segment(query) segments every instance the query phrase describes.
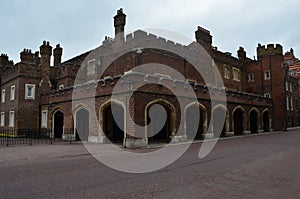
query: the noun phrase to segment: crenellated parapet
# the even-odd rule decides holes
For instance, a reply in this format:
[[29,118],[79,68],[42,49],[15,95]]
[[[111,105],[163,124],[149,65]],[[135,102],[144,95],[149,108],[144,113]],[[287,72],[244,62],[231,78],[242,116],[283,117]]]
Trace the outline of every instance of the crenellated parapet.
[[268,44],[267,46],[259,44],[258,43],[257,51],[257,55],[258,59],[264,56],[271,55],[283,55],[283,47],[279,44],[273,45],[275,44]]

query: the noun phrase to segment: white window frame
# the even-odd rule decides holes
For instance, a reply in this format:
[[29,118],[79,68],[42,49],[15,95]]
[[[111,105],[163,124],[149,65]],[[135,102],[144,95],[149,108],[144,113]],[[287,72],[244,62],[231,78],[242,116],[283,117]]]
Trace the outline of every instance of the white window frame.
[[254,82],[254,73],[249,73],[248,76],[248,82]]
[[89,60],[87,64],[87,76],[90,76],[95,74],[95,59],[91,59],[93,60]]
[[9,127],[14,127],[15,119],[15,112],[14,111],[10,111],[9,114]]
[[[269,70],[265,71],[264,72],[264,80],[270,80],[271,78],[271,74]],[[268,75],[267,76],[267,74],[268,74]]]
[[289,97],[287,97],[286,100],[286,107],[288,111],[289,109]]
[[5,103],[5,96],[6,90],[4,88],[1,93],[1,103]]
[[[35,85],[33,84],[25,84],[25,99],[35,99]],[[32,89],[32,93],[29,97],[28,93],[29,95],[28,90],[30,86]]]
[[290,92],[293,92],[293,87],[291,81],[290,84]]
[[41,127],[46,128],[47,128],[47,121],[48,111],[47,110],[43,110],[41,114]]
[[287,81],[286,80],[285,85],[286,91],[289,91],[289,85]]
[[230,71],[229,66],[226,66],[225,64],[224,69],[224,78],[229,79],[230,79]]
[[12,85],[10,91],[10,99],[11,101],[15,100],[15,85]]
[[291,110],[294,110],[293,103],[293,99],[291,98],[290,102]]
[[232,68],[233,78],[234,81],[240,81],[240,70],[237,68]]
[[5,126],[5,112],[1,112],[1,117],[0,126],[3,126],[1,127]]

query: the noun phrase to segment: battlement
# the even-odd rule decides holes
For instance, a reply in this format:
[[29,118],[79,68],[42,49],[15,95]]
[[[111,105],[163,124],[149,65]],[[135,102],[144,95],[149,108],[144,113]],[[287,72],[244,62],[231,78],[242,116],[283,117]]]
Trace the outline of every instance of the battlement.
[[270,55],[283,55],[283,49],[281,45],[279,44],[273,45],[275,44],[268,44],[267,46],[259,44],[258,43],[257,52],[257,57],[259,58],[263,56]]

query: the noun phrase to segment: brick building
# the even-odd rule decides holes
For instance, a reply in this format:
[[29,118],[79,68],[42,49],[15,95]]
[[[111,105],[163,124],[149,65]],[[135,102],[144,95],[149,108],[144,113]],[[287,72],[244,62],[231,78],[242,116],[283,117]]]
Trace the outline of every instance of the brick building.
[[[215,65],[220,72],[224,83],[227,102],[226,106],[210,103],[210,95],[218,95],[223,88],[211,87],[211,83],[216,86],[216,82],[204,82],[203,78],[184,57],[179,56],[175,53],[153,48],[133,48],[110,63],[110,54],[106,54],[106,50],[115,45],[129,47],[141,41],[146,41],[150,44],[156,44],[160,46],[170,46],[174,49],[188,53],[192,45],[184,46],[139,30],[129,35],[124,35],[126,15],[120,9],[114,18],[115,34],[115,39],[106,38],[97,50],[101,56],[93,57],[89,51],[62,63],[62,56],[63,50],[59,44],[53,49],[49,42],[43,41],[39,51],[34,53],[27,49],[20,53],[21,61],[15,64],[4,53],[0,57],[1,87],[1,102],[0,106],[1,118],[0,129],[9,129],[20,134],[25,131],[30,131],[38,133],[49,133],[53,138],[72,139],[79,139],[90,142],[105,143],[108,139],[112,141],[121,142],[127,147],[144,146],[153,141],[185,141],[191,138],[190,132],[196,132],[196,139],[215,136],[213,129],[208,129],[209,124],[218,123],[218,115],[225,115],[225,121],[222,125],[221,136],[229,136],[282,130],[289,126],[299,125],[299,120],[297,115],[298,101],[298,82],[296,78],[290,76],[284,61],[282,46],[270,44],[266,46],[258,45],[257,50],[257,60],[248,58],[244,49],[240,47],[235,58],[231,53],[220,52],[217,48],[212,46],[212,37],[209,31],[199,27],[195,32],[196,42],[202,45],[209,55],[214,59]],[[138,132],[133,126],[132,121],[142,126],[149,123],[149,110],[154,104],[159,104],[165,108],[167,116],[164,126],[154,137],[147,136],[147,128],[142,132]],[[155,65],[143,72],[131,70],[137,66],[150,64],[154,63],[164,64],[171,67],[180,73],[183,77],[164,74],[164,69]],[[178,101],[174,93],[168,89],[168,85],[180,93],[185,104],[184,112],[180,111]],[[198,101],[185,98],[186,84],[192,85]],[[121,80],[121,91],[117,93],[119,100],[111,100],[111,96],[115,86]],[[115,120],[112,116],[112,105],[121,117],[120,121],[122,128],[117,125]],[[88,105],[88,96],[92,93],[95,97],[94,102],[95,110]],[[125,108],[124,101],[129,101],[129,112],[134,121],[129,120]],[[85,76],[79,78],[80,82],[74,83],[79,70],[83,70]],[[146,81],[150,84],[140,87],[133,93],[131,89]],[[200,116],[195,122],[194,111],[199,111]],[[185,127],[180,127],[179,123],[183,117]],[[107,62],[109,66],[104,72],[102,66]],[[101,128],[97,128],[98,125],[90,121],[99,121]],[[53,65],[50,65],[53,53]],[[81,102],[74,105],[77,100]],[[83,64],[85,68],[79,68]]]

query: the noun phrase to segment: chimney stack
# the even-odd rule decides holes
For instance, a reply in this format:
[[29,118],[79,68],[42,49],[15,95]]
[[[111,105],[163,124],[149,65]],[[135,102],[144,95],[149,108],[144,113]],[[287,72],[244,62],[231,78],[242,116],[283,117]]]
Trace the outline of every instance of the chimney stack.
[[115,38],[116,42],[123,42],[125,41],[124,36],[124,29],[126,22],[126,16],[123,12],[123,10],[121,7],[118,11],[117,9],[117,15],[114,16],[114,20],[115,34]]
[[195,30],[195,35],[197,42],[203,46],[209,54],[210,50],[211,52],[212,41],[212,37],[210,33],[211,32],[199,26],[198,27],[196,31]]
[[240,59],[246,59],[246,52],[243,47],[239,47],[239,50],[237,52],[239,60]]
[[20,58],[21,62],[26,63],[33,63],[34,61],[34,55],[31,51],[30,49],[24,49],[20,54]]
[[41,63],[41,64],[43,68],[46,67],[50,67],[50,63],[52,52],[52,48],[49,43],[48,41],[43,41],[43,43],[40,47]]
[[63,50],[60,46],[60,44],[57,44],[55,49],[53,50],[54,58],[54,66],[57,66],[61,64],[62,54]]

